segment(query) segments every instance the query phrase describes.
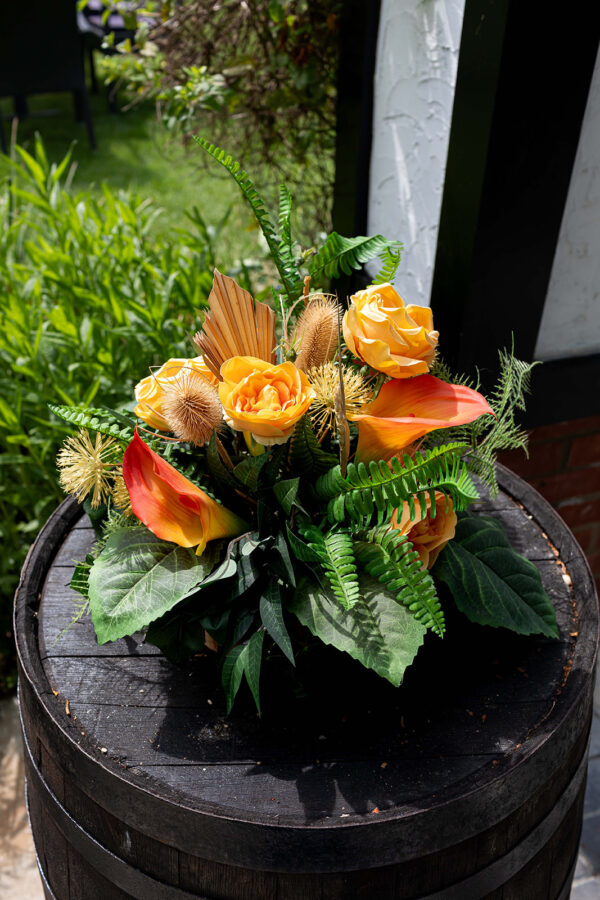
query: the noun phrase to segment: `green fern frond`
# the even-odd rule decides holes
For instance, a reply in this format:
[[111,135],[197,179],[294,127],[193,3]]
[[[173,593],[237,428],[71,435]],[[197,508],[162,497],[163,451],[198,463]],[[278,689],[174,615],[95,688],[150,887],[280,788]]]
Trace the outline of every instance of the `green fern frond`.
[[380,235],[370,237],[360,236],[352,238],[344,237],[333,231],[327,238],[324,244],[308,262],[308,270],[312,279],[318,281],[324,278],[329,279],[339,277],[341,273],[350,274],[353,269],[360,269],[363,264],[369,260],[384,253],[390,246],[394,246],[398,243],[390,241]]
[[291,442],[290,462],[292,471],[302,475],[314,477],[330,470],[336,463],[336,456],[323,450],[316,437],[310,416],[306,414],[296,425]]
[[60,406],[48,404],[50,411],[68,423],[81,428],[85,428],[97,433],[111,436],[122,442],[130,442],[134,436],[134,426],[132,420],[126,416],[114,410],[106,408],[91,408],[75,406]]
[[267,243],[273,260],[278,270],[282,283],[284,291],[291,303],[296,299],[302,288],[302,282],[296,269],[281,253],[281,241],[276,232],[275,227],[267,211],[263,200],[245,170],[223,149],[203,138],[195,137],[196,142],[214,159],[226,169],[236,182],[253,211]]
[[[520,449],[527,453],[528,434],[515,420],[515,412],[525,410],[525,399],[530,387],[531,371],[539,363],[529,363],[516,359],[512,351],[501,350],[499,354],[500,370],[496,385],[488,399],[496,417],[482,416],[474,422],[460,427],[432,432],[428,437],[429,446],[446,443],[450,440],[463,441],[469,445],[469,449],[465,454],[465,463],[469,471],[480,478],[488,486],[491,496],[495,497],[498,492],[495,468],[496,454],[501,450]],[[444,364],[436,361],[432,373],[453,383],[461,383],[478,390],[479,382],[475,385],[464,378],[460,380],[453,378]]]
[[378,256],[382,262],[382,266],[376,276],[372,281],[372,285],[376,285],[388,283],[392,283],[400,263],[402,254],[404,248],[402,243],[398,242],[390,242],[389,246],[384,249]]
[[404,454],[403,465],[395,456],[390,463],[371,461],[368,467],[363,463],[349,465],[346,477],[342,476],[338,465],[316,481],[315,490],[319,497],[328,501],[328,516],[331,522],[342,522],[348,519],[362,523],[371,522],[374,517],[379,525],[390,520],[393,510],[408,503],[412,521],[416,516],[415,500],[419,503],[421,519],[427,514],[427,495],[431,503],[430,515],[435,517],[435,491],[440,491],[451,497],[456,511],[464,509],[479,496],[462,459],[466,444],[454,443],[417,453],[413,459]]
[[345,609],[350,609],[360,600],[360,593],[356,563],[351,535],[344,531],[333,529],[324,534],[313,525],[302,529],[303,536],[307,542],[304,554],[305,558],[310,558],[309,554],[313,554],[320,564],[328,580],[335,597]]
[[480,380],[478,370],[475,379],[465,374],[458,375],[453,372],[441,356],[436,356],[430,370],[430,374],[449,384],[465,386],[478,391],[480,388]]
[[356,558],[361,566],[373,577],[381,583],[424,625],[442,637],[445,629],[444,615],[438,598],[433,580],[428,570],[423,568],[418,554],[406,537],[395,530],[386,528],[371,529],[355,543]]
[[281,184],[279,190],[279,218],[280,236],[279,251],[286,267],[290,271],[296,271],[294,248],[291,233],[291,222],[292,200],[290,192],[285,184]]

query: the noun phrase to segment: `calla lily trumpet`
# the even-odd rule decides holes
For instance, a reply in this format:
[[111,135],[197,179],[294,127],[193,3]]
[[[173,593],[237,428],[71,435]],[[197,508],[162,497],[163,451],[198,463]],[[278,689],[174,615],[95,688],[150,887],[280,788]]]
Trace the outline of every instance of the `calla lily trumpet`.
[[359,436],[356,459],[364,461],[383,459],[387,461],[421,437],[434,430],[467,424],[484,414],[495,415],[484,397],[476,391],[462,385],[451,385],[431,375],[422,375],[409,379],[394,379],[383,385],[376,399],[368,404],[358,413],[347,417],[358,424]]
[[136,427],[134,437],[124,454],[123,465],[123,476],[129,495],[133,513],[142,522],[160,539],[170,541],[184,547],[198,546],[197,553],[201,554],[210,540],[236,536],[247,530],[247,524],[236,515],[211,498],[152,450],[140,437]]

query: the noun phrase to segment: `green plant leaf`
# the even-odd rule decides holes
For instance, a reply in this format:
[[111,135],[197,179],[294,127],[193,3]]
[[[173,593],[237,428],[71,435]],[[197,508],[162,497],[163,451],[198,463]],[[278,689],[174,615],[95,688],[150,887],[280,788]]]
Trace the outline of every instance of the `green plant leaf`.
[[144,527],[127,527],[111,534],[102,552],[95,561],[89,576],[89,594],[90,610],[98,641],[102,644],[134,633],[165,613],[187,596],[209,575],[215,564],[215,551],[209,546],[201,556],[197,556],[193,548],[184,548],[159,539]]
[[320,445],[315,434],[310,415],[305,415],[296,425],[291,441],[291,447],[290,462],[292,470],[302,475],[313,477],[323,474],[333,468],[336,464],[337,460],[336,456],[323,450]]
[[384,253],[387,249],[397,247],[397,242],[390,241],[381,235],[377,235],[369,237],[361,236],[350,238],[343,237],[334,231],[330,233],[323,245],[308,263],[309,274],[317,282],[323,278],[335,278],[343,274],[350,274],[353,269],[360,269],[365,262]]
[[231,712],[235,698],[240,686],[242,677],[244,670],[244,663],[243,654],[246,648],[240,644],[231,649],[224,660],[221,678],[225,694],[227,706],[227,714]]
[[558,637],[555,611],[542,585],[538,570],[532,563],[514,551],[503,529],[498,527],[498,522],[487,517],[466,515],[459,518],[454,539],[445,547],[433,569],[434,576],[448,584],[458,608],[472,621],[484,625],[507,628],[519,634],[541,633],[548,637]]
[[289,516],[297,496],[300,480],[298,477],[280,481],[273,486],[273,491],[283,510]]
[[385,526],[368,532],[354,545],[357,560],[370,576],[375,578],[423,624],[433,630],[439,637],[443,636],[445,628],[443,612],[436,591],[434,582],[428,570],[423,567],[420,559],[407,537],[394,529]]
[[290,638],[284,621],[280,585],[276,582],[270,582],[261,596],[259,604],[259,610],[262,622],[271,637],[291,663],[295,665],[294,655]]
[[425,626],[416,619],[375,581],[367,576],[360,575],[361,598],[351,610],[343,610],[335,599],[314,582],[305,580],[294,595],[290,608],[310,631],[325,643],[330,644],[361,662],[364,666],[373,670],[396,686],[400,684],[408,667],[414,659],[422,643],[426,631]]
[[261,628],[252,635],[242,654],[245,675],[256,705],[260,717],[261,714],[259,683],[262,658],[262,650],[265,631]]
[[134,424],[132,420],[114,410],[103,408],[92,408],[72,406],[58,406],[49,404],[50,411],[69,423],[78,427],[114,437],[122,441],[132,441],[134,434]]

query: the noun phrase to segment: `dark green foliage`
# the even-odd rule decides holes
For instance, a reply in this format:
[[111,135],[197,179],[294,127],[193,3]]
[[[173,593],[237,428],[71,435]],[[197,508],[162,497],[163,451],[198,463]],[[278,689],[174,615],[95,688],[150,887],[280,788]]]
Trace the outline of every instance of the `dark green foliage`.
[[291,443],[290,465],[293,471],[305,476],[313,478],[331,469],[336,463],[336,457],[322,449],[316,437],[310,416],[306,414],[298,423],[295,428]]
[[514,551],[501,524],[490,517],[467,515],[460,516],[454,539],[442,551],[433,569],[435,577],[447,583],[459,609],[473,621],[483,625],[508,628],[520,634],[542,633],[548,637],[559,637],[554,609],[543,588],[538,570],[532,563]]
[[227,713],[231,711],[235,698],[240,686],[242,677],[244,675],[252,693],[259,715],[261,712],[259,690],[259,682],[262,657],[262,649],[265,631],[261,629],[254,633],[247,643],[235,646],[230,650],[224,661],[222,672],[222,682],[225,692],[227,704]]
[[406,454],[402,463],[394,457],[390,464],[371,462],[368,467],[363,463],[348,465],[346,479],[342,477],[339,465],[317,480],[315,491],[319,497],[328,501],[328,515],[331,522],[343,522],[349,520],[359,523],[370,522],[374,517],[379,525],[390,520],[393,510],[408,502],[412,520],[416,517],[416,501],[420,506],[420,519],[426,515],[428,495],[431,502],[431,516],[435,517],[435,490],[442,491],[452,498],[456,510],[460,510],[479,497],[461,457],[466,445],[457,443],[446,445],[419,453],[412,459]]
[[440,605],[433,580],[427,569],[423,568],[418,554],[406,537],[395,530],[386,527],[372,530],[359,537],[355,545],[356,560],[372,577],[376,579],[424,625],[442,637],[445,629],[443,612]]
[[291,534],[290,544],[297,558],[305,562],[318,562],[329,582],[333,594],[344,609],[351,609],[356,603],[360,596],[356,563],[351,535],[338,529],[332,529],[323,534],[316,526],[306,525],[300,527],[305,544],[288,531],[288,538]]

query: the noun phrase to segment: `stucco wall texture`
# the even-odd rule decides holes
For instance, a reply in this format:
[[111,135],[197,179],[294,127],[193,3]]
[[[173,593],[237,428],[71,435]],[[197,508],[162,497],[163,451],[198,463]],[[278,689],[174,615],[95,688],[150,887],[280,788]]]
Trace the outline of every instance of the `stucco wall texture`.
[[368,234],[378,233],[404,242],[405,250],[400,270],[396,278],[396,287],[407,303],[429,305],[458,60],[465,0],[382,0],[376,62],[368,227]]

